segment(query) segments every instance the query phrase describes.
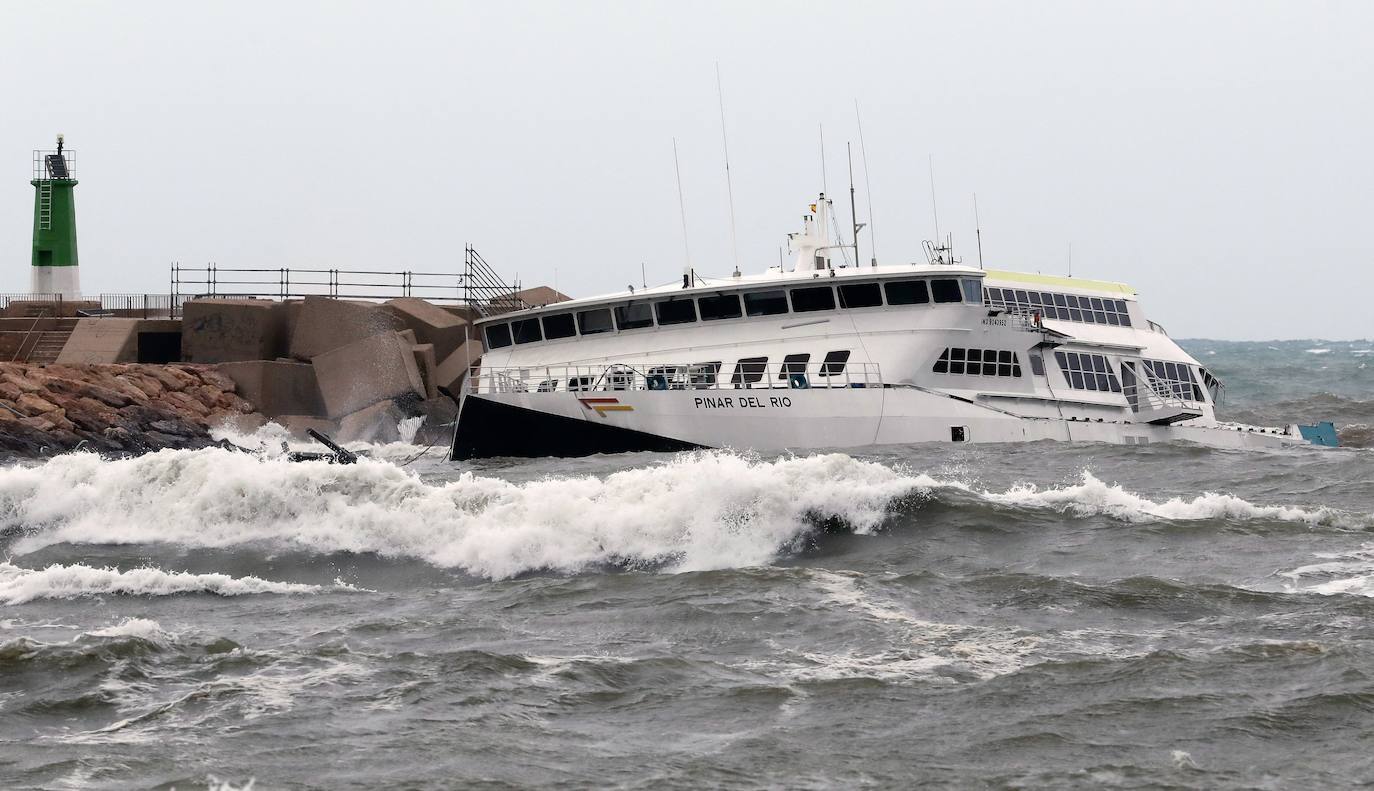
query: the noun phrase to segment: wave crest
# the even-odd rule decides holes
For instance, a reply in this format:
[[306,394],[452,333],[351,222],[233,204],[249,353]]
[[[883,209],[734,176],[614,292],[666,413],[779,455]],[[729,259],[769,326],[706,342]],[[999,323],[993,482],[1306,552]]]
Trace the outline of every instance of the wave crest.
[[158,596],[188,593],[208,593],[225,596],[271,593],[283,594],[316,592],[321,589],[314,585],[268,581],[252,576],[240,578],[218,573],[200,574],[185,572],[169,572],[154,568],[141,568],[123,571],[113,568],[98,568],[80,564],[66,565],[54,564],[42,569],[23,568],[8,562],[0,562],[0,604],[15,605],[42,599],[62,599],[102,595],[147,595]]

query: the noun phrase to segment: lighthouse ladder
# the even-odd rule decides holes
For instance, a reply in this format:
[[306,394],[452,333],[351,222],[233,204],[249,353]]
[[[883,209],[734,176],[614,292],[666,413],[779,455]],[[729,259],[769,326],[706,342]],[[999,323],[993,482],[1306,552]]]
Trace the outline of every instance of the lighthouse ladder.
[[39,182],[39,204],[38,221],[40,230],[51,230],[52,216],[52,187],[51,182],[45,180]]

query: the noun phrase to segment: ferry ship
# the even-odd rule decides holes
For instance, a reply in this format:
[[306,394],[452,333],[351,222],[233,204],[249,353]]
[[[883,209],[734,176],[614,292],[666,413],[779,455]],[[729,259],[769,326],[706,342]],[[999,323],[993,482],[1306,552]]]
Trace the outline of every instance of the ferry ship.
[[927,261],[907,265],[857,266],[831,238],[833,204],[823,193],[803,217],[803,231],[788,235],[793,261],[759,274],[707,278],[688,270],[681,283],[563,302],[491,316],[476,323],[487,350],[464,384],[450,455],[453,460],[508,456],[562,456],[707,448],[800,450],[914,443],[997,443],[1054,440],[1140,445],[1177,440],[1230,449],[1337,443],[1332,425],[1263,427],[1220,422],[1214,413],[1224,385],[1146,316],[1133,288],[1120,283],[965,266],[944,246],[926,242]]

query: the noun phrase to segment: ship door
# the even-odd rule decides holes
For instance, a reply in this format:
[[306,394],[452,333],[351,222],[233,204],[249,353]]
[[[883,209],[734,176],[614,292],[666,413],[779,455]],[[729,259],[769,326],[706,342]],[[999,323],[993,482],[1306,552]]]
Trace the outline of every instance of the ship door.
[[1138,376],[1133,362],[1122,361],[1121,368],[1123,391],[1130,405],[1133,412],[1139,413],[1138,390]]

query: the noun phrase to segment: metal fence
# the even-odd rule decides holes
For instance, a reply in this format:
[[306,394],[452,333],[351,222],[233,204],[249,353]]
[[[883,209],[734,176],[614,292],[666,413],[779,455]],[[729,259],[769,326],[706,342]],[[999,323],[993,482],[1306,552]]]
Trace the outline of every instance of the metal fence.
[[281,300],[317,296],[346,299],[383,300],[404,297],[420,298],[431,302],[468,305],[485,315],[532,307],[518,296],[518,286],[507,285],[470,244],[464,250],[462,272],[421,272],[409,270],[355,270],[282,267],[276,268],[221,267],[213,263],[203,267],[185,267],[177,263],[171,265],[170,289],[174,305],[192,298],[264,298]]

